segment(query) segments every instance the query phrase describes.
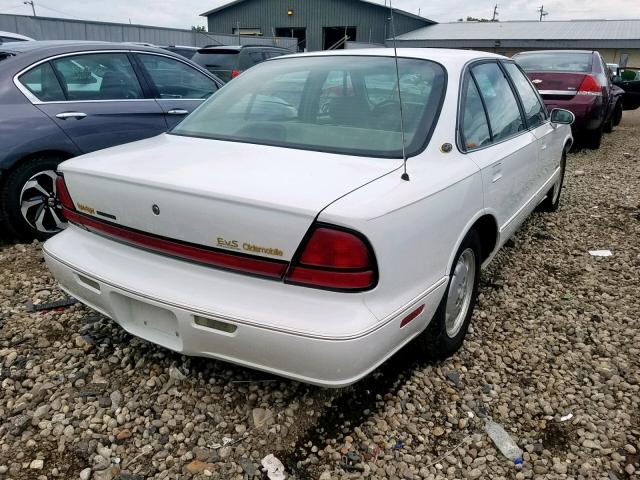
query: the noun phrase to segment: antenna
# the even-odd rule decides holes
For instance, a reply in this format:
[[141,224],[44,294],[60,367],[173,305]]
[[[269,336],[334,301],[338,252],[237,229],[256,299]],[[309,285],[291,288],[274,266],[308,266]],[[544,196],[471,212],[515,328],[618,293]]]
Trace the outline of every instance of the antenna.
[[410,178],[407,172],[407,160],[405,144],[405,137],[404,120],[402,98],[400,84],[400,79],[397,50],[395,29],[392,0],[389,0],[391,31],[393,40],[394,56],[396,75],[396,80],[399,100],[400,120],[402,147],[403,169],[402,180],[409,181]]
[[497,3],[494,7],[493,16],[491,21],[494,22],[498,21],[496,17],[499,16],[498,9],[498,5]]

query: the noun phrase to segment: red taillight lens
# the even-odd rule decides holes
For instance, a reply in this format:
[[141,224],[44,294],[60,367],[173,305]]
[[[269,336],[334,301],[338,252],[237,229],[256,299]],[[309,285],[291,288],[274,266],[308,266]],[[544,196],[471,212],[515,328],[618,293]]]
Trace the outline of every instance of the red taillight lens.
[[63,175],[58,175],[56,179],[56,195],[58,200],[63,207],[70,210],[75,210],[74,204],[65,183]]
[[310,286],[337,290],[358,291],[372,288],[377,280],[376,276],[375,259],[368,242],[355,233],[329,226],[317,226],[302,248],[302,251],[292,263],[286,277],[286,282]]
[[366,268],[370,265],[369,250],[363,241],[352,233],[322,227],[315,230],[306,245],[300,259],[300,263],[306,266],[346,269],[361,269]]
[[236,78],[238,76],[243,72],[239,70],[232,70],[232,75],[231,73],[232,78]]
[[586,75],[583,80],[579,88],[577,93],[580,95],[591,95],[598,96],[602,94],[601,87],[595,78],[591,75]]

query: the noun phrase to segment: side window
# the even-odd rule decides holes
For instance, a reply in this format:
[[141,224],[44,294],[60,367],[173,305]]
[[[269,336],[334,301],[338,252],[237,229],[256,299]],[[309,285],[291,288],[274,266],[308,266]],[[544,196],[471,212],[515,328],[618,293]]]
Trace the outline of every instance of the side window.
[[471,77],[467,74],[467,86],[462,107],[462,138],[465,149],[473,149],[490,143],[491,139],[489,128],[485,111],[481,98],[475,83]]
[[500,141],[526,129],[514,92],[497,63],[483,63],[472,68],[471,72],[477,83],[482,97],[486,105],[494,141]]
[[138,55],[149,74],[157,90],[160,99],[202,99],[207,98],[215,92],[218,88],[215,82],[193,68],[177,60],[156,55],[144,54]]
[[48,102],[65,101],[64,93],[60,85],[50,64],[47,62],[36,67],[21,75],[19,78],[20,83],[30,91],[35,96],[41,101]]
[[52,62],[54,67],[64,81],[69,101],[98,100],[118,100],[139,99],[143,98],[143,92],[129,59],[125,53],[102,53],[98,54],[87,54],[61,58]]
[[546,120],[547,116],[545,107],[540,101],[535,89],[532,85],[529,80],[515,64],[511,63],[503,63],[504,66],[513,82],[522,102],[527,123],[531,127],[535,127],[541,124]]

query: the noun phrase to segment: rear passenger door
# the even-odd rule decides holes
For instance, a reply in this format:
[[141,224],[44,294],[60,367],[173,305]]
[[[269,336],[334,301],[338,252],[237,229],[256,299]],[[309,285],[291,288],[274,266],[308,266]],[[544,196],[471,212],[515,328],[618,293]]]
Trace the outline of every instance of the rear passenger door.
[[527,126],[536,137],[539,145],[539,155],[537,183],[538,188],[542,188],[547,181],[552,177],[556,169],[559,168],[564,146],[564,136],[562,131],[558,131],[550,122],[546,108],[541,100],[537,91],[528,78],[515,63],[503,62],[504,67],[510,77],[521,102]]
[[35,105],[43,111],[68,134],[81,151],[85,153],[150,137],[166,131],[166,123],[163,117],[163,112],[154,100],[146,98],[141,82],[133,67],[127,52],[107,52],[70,55],[52,59],[48,62],[64,94],[64,100],[52,101],[41,101]]
[[171,57],[144,53],[137,53],[136,56],[139,60],[151,87],[152,94],[158,103],[164,114],[167,127],[171,129],[209,97],[218,90],[219,86],[216,82],[201,72],[186,63]]
[[504,71],[496,61],[473,64],[465,74],[460,117],[460,135],[462,148],[481,170],[483,180],[485,208],[498,219],[502,243],[515,231],[533,207],[529,203],[536,189],[538,170],[538,146],[536,137],[528,130],[518,102]]

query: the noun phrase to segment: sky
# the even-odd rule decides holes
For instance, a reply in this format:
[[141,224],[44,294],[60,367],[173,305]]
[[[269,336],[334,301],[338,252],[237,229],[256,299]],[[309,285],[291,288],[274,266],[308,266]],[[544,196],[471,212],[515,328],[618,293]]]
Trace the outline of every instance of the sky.
[[[71,18],[140,24],[181,28],[189,28],[193,25],[206,25],[205,19],[199,14],[228,2],[223,0],[34,0],[37,15],[44,16]],[[548,20],[640,18],[640,0],[497,0],[500,20],[538,20],[537,10],[543,1]],[[451,0],[438,2],[423,0],[393,0],[394,7],[418,14],[418,8],[422,16],[440,22],[455,21],[466,16],[491,18],[496,0]],[[31,6],[23,4],[23,0],[0,0],[0,13],[20,14],[31,15]],[[372,0],[383,5],[385,0]],[[301,0],[295,0],[291,3],[296,3]]]

